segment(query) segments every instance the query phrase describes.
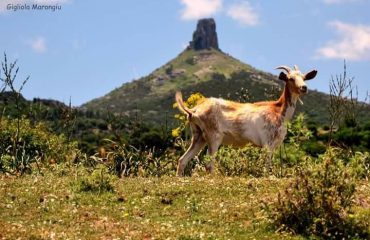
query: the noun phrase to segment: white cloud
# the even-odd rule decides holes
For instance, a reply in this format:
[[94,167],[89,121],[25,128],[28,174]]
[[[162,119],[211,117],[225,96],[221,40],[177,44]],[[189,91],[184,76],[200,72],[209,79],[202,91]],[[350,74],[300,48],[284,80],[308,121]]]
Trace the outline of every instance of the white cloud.
[[316,50],[316,57],[321,58],[339,59],[356,60],[366,60],[370,59],[370,26],[362,25],[354,25],[338,21],[329,22],[329,26],[335,30],[338,34],[339,38],[333,41],[328,42],[323,47]]
[[47,52],[46,41],[44,37],[38,37],[28,42],[28,45],[37,53],[41,54]]
[[247,26],[253,26],[258,24],[259,20],[259,16],[247,0],[239,3],[231,5],[227,11],[227,15],[241,24]]
[[69,3],[73,0],[0,0],[0,13],[7,12],[11,12],[11,10],[8,10],[7,7],[9,4],[14,5],[21,4],[19,5],[28,4],[36,4],[49,5],[53,5],[57,4],[61,5],[67,3]]
[[181,18],[185,20],[190,20],[197,19],[205,17],[209,17],[220,11],[222,8],[222,0],[181,0],[181,4],[185,5],[185,9],[182,10],[181,14]]

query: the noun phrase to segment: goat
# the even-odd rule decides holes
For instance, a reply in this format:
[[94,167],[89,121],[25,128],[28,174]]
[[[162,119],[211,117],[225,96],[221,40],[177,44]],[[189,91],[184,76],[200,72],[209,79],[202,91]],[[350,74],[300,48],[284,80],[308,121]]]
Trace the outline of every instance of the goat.
[[176,100],[179,110],[186,114],[191,128],[192,136],[191,145],[178,161],[177,176],[183,176],[185,168],[189,160],[193,158],[207,143],[208,147],[207,153],[211,156],[211,161],[206,167],[207,172],[212,172],[214,167],[214,156],[220,145],[230,145],[234,147],[242,147],[249,143],[259,147],[267,147],[269,154],[266,164],[270,167],[271,163],[272,153],[283,141],[287,132],[286,127],[284,123],[292,118],[295,110],[297,101],[300,96],[307,93],[307,86],[305,81],[312,79],[316,76],[317,71],[313,70],[303,75],[295,64],[293,71],[289,66],[280,66],[276,68],[286,71],[280,73],[278,79],[285,82],[284,89],[279,99],[275,101],[270,101],[250,103],[239,103],[218,98],[207,98],[202,102],[191,109],[187,108],[184,104],[181,92],[176,92]]

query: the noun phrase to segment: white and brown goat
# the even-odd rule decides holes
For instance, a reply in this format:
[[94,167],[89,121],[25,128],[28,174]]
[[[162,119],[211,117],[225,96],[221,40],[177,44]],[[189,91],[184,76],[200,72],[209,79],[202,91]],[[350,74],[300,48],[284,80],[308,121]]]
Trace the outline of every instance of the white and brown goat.
[[273,151],[282,143],[287,132],[284,122],[289,121],[292,117],[294,113],[297,101],[300,95],[307,93],[307,86],[305,81],[312,79],[316,76],[317,71],[313,70],[306,74],[302,74],[296,65],[293,70],[286,66],[276,67],[287,72],[280,72],[279,79],[285,82],[285,87],[279,99],[275,101],[271,101],[251,103],[239,103],[216,98],[207,98],[202,102],[190,110],[184,105],[181,92],[176,92],[176,99],[179,109],[187,115],[192,133],[192,141],[190,146],[184,154],[179,159],[177,171],[177,176],[183,176],[186,165],[205,145],[208,145],[208,154],[212,156],[212,160],[206,167],[207,171],[212,172],[214,164],[214,156],[220,145],[230,145],[236,147],[242,147],[249,143],[259,147],[265,147],[269,150],[270,156],[267,160],[266,164],[270,166]]

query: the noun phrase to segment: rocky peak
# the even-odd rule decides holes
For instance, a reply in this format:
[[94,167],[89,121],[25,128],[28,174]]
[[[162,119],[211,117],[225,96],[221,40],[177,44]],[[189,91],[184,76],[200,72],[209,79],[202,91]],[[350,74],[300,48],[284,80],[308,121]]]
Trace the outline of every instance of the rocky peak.
[[213,48],[219,50],[217,34],[216,29],[216,24],[213,18],[209,18],[207,19],[200,19],[197,24],[197,27],[193,34],[193,38],[189,45],[188,49],[200,50]]

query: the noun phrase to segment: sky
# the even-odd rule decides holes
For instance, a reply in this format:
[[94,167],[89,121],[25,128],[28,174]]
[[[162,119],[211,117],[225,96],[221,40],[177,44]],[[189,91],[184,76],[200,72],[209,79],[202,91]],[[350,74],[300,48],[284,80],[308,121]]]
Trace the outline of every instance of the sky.
[[[308,83],[309,88],[328,93],[330,77],[343,73],[343,61],[346,60],[348,76],[355,78],[361,100],[370,88],[370,0],[282,0],[278,1],[254,0],[88,0],[0,0],[0,53],[5,52],[11,61],[18,60],[19,71],[18,83],[29,75],[30,79],[22,91],[27,100],[35,97],[59,100],[77,106],[95,98],[102,96],[125,83],[149,74],[154,70],[177,56],[187,46],[190,41],[198,19],[209,17],[215,18],[220,48],[225,52],[258,69],[278,75],[276,66],[297,64],[304,73],[317,68],[318,76]],[[54,8],[32,9],[33,4],[40,6],[57,6]],[[27,5],[31,9],[18,9]]]

